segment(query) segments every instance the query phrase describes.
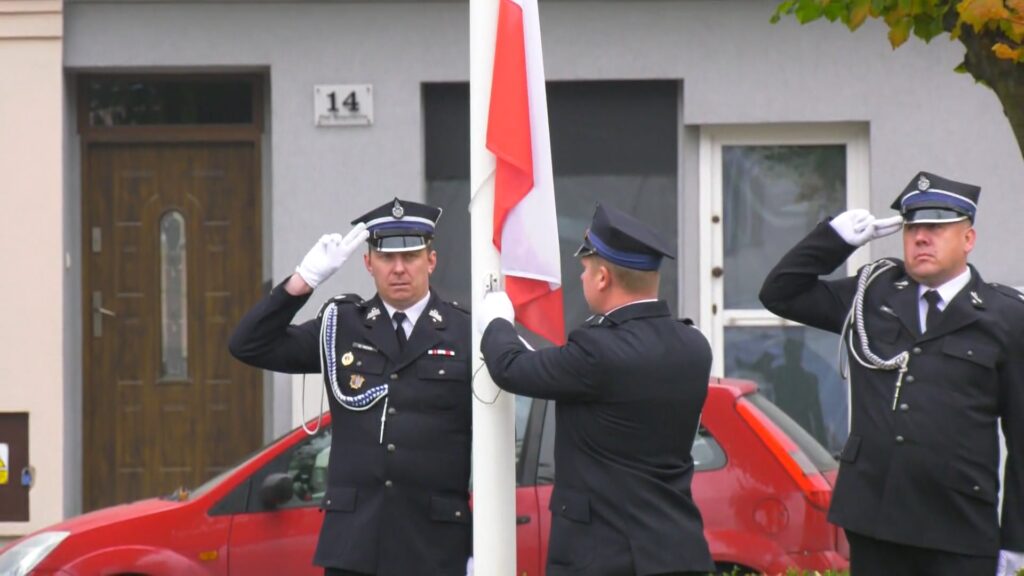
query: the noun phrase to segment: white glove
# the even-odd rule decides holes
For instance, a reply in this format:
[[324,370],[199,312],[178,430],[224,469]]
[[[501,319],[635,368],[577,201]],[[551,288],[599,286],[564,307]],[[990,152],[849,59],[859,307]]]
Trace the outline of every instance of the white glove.
[[880,238],[896,232],[902,225],[902,216],[878,220],[866,209],[853,209],[842,213],[831,220],[829,224],[846,243],[852,246],[859,247],[874,239]]
[[319,240],[310,250],[303,259],[296,271],[309,286],[314,289],[336,272],[361,243],[365,242],[369,234],[364,223],[359,223],[350,231],[344,237],[338,233],[324,235]]
[[1024,552],[1017,552],[1005,550],[1001,550],[999,556],[998,561],[997,576],[1016,576],[1022,570],[1024,570]]
[[468,559],[466,569],[466,576],[474,576],[474,561],[471,555]]
[[499,318],[514,322],[514,309],[511,301],[504,291],[498,291],[485,294],[482,303],[477,326],[481,334],[492,321]]

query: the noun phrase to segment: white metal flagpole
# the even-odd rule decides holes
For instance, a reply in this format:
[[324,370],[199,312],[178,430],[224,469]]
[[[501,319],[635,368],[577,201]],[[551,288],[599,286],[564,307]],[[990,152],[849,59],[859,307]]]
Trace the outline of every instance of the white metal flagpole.
[[[516,568],[515,497],[515,407],[513,394],[499,392],[482,362],[479,350],[481,334],[473,322],[473,428],[472,449],[474,504],[474,572],[476,576],[514,576]],[[499,255],[492,242],[495,160],[486,147],[487,122],[490,98],[499,0],[470,0],[469,36],[470,72],[470,181],[472,310],[481,310],[483,296],[490,281],[498,282],[500,270]]]

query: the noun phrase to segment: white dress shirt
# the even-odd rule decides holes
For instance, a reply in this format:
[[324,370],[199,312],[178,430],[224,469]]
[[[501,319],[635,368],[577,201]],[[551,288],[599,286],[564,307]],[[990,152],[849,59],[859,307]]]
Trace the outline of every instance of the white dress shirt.
[[[407,315],[403,322],[402,326],[405,332],[407,339],[410,337],[416,322],[425,309],[430,297],[429,290],[427,295],[422,299],[410,307],[402,311]],[[393,318],[394,314],[398,309],[390,305],[382,300],[383,303],[393,327],[397,329]]]
[[940,311],[943,311],[951,300],[970,282],[971,274],[969,266],[965,271],[956,277],[939,286],[934,288],[923,285],[919,285],[918,291],[919,319],[921,332],[924,333],[926,329],[926,321],[928,310],[928,302],[923,296],[928,290],[935,290],[939,293],[940,299],[937,305]]

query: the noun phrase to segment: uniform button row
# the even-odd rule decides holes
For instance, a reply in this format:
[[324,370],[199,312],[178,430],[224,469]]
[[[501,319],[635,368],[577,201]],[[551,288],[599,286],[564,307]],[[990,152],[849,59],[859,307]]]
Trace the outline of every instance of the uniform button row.
[[397,373],[393,373],[388,377],[392,380],[397,380],[399,376],[398,375]]
[[902,435],[898,435],[895,437],[895,441],[898,443],[902,443],[904,442],[904,438]]
[[387,480],[383,483],[386,488],[390,488],[393,486],[393,482],[391,480]]
[[922,353],[922,349],[919,347],[915,347],[912,349],[912,353],[916,355],[916,354],[920,354]]
[[388,413],[389,415],[393,415],[397,413],[397,412],[396,408],[392,407],[389,407],[388,409]]
[[386,448],[388,452],[393,452],[396,450],[396,446],[393,444],[388,444]]
[[899,406],[900,411],[901,411],[905,412],[909,410],[909,404],[905,403],[901,403]]
[[909,374],[907,376],[906,374],[905,380],[906,382],[911,383],[915,381],[915,377],[913,375]]

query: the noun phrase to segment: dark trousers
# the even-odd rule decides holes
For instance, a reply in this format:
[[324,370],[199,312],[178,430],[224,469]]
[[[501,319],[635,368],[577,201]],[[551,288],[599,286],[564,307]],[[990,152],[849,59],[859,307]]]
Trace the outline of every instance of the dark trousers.
[[991,575],[996,573],[997,561],[996,557],[966,555],[884,541],[847,531],[851,557],[850,570],[851,576],[946,576]]
[[373,576],[373,575],[360,572],[349,571],[344,569],[330,568],[329,567],[324,569],[324,576]]

